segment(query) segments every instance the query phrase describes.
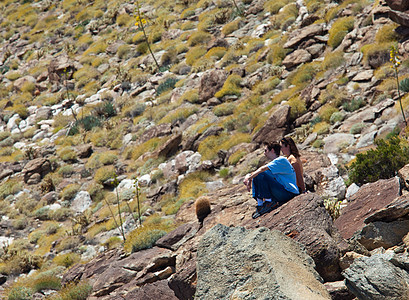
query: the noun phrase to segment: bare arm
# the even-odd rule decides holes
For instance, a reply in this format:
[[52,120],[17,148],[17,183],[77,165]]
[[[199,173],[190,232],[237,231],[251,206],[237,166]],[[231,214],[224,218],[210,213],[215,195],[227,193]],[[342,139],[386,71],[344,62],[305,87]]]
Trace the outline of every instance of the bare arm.
[[243,182],[247,187],[247,188],[250,192],[251,187],[252,179],[261,173],[266,171],[267,169],[268,171],[268,167],[269,166],[265,165],[259,168],[255,171],[251,173],[248,173],[245,177],[244,181]]

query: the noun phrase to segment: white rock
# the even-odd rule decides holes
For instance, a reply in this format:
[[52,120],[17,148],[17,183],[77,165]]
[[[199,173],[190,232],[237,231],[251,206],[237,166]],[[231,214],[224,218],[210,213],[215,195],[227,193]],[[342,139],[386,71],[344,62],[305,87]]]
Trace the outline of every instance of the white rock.
[[358,191],[360,187],[354,183],[352,184],[351,184],[348,188],[346,192],[345,198],[348,200],[351,196],[357,192],[358,192]]
[[206,188],[210,191],[208,192],[213,192],[219,190],[224,187],[224,183],[220,180],[216,181],[210,182],[206,182]]
[[78,192],[74,199],[71,203],[71,209],[76,212],[78,213],[82,213],[83,212],[91,206],[92,202],[91,198],[88,192],[86,191],[82,191]]
[[146,174],[138,178],[138,180],[141,186],[146,186],[150,185],[152,181],[151,180],[151,176],[148,174]]

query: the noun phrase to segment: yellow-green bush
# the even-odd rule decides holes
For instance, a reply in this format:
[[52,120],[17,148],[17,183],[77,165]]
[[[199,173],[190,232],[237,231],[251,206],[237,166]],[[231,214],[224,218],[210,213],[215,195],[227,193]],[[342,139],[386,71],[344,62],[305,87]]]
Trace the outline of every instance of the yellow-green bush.
[[345,17],[337,19],[333,24],[329,31],[329,34],[328,45],[332,47],[332,48],[336,48],[342,41],[346,34],[351,31],[354,27],[354,17],[350,16],[351,17]]
[[333,113],[338,112],[338,109],[331,104],[326,104],[320,108],[319,112],[319,116],[321,119],[322,120],[328,123],[329,123],[331,117]]
[[0,199],[5,199],[7,196],[16,194],[18,192],[22,190],[23,186],[21,181],[17,179],[13,178],[14,179],[10,179],[4,182],[0,185]]
[[206,53],[204,57],[207,58],[211,58],[215,57],[216,59],[220,59],[224,56],[227,51],[227,49],[223,47],[215,47],[213,48],[212,48]]
[[286,30],[288,27],[290,25],[295,21],[298,15],[298,9],[296,4],[295,3],[291,3],[282,8],[277,15],[271,16],[271,20],[273,25],[275,29],[279,29]]
[[200,172],[196,172],[188,174],[182,181],[179,186],[179,199],[196,198],[202,195],[207,192],[207,189],[205,183],[210,178],[210,174],[207,174],[209,173],[202,171],[198,171]]
[[204,47],[200,46],[196,46],[189,49],[189,50],[186,54],[186,64],[190,65],[191,66],[201,57],[206,54],[206,50]]
[[180,99],[181,101],[185,101],[196,104],[200,102],[198,89],[190,89],[183,93]]
[[64,268],[68,268],[74,264],[80,262],[80,256],[76,253],[68,253],[64,254],[61,254],[54,257],[53,261],[56,265],[66,267]]
[[325,134],[329,132],[330,126],[327,122],[320,122],[316,124],[315,123],[313,130],[313,132],[315,132],[320,135],[321,134]]
[[285,6],[285,5],[290,2],[288,0],[282,1],[273,0],[269,0],[263,3],[265,4],[263,5],[264,9],[265,10],[269,12],[273,15],[273,14],[277,14],[281,8]]
[[241,20],[240,19],[236,19],[231,22],[224,25],[221,31],[225,36],[226,36],[235,31],[239,29],[240,24]]
[[261,95],[263,95],[274,89],[281,81],[277,76],[272,76],[274,77],[271,77],[266,80],[260,82],[253,87],[254,94],[255,93]]
[[114,178],[116,173],[115,170],[114,166],[105,166],[100,168],[95,172],[94,179],[97,183],[102,184],[109,179],[113,179]]
[[80,190],[80,185],[76,184],[69,184],[62,190],[60,195],[63,200],[66,201],[72,200],[77,194]]
[[95,54],[104,53],[107,47],[108,46],[106,42],[102,40],[100,40],[91,44],[89,48],[83,53],[83,55],[92,54],[90,53]]
[[126,58],[129,53],[130,53],[131,49],[131,47],[129,45],[125,44],[120,46],[119,45],[117,52],[118,57],[122,59]]
[[10,71],[5,74],[5,76],[6,78],[12,81],[13,81],[21,77],[21,73],[18,71]]
[[231,155],[230,156],[228,160],[229,165],[236,165],[247,153],[247,151],[243,150],[239,149],[241,150],[238,150]]
[[311,62],[313,63],[309,63],[301,65],[297,70],[290,73],[286,80],[288,86],[289,85],[304,86],[310,82],[314,77],[320,69],[320,64],[315,62]]
[[231,74],[226,80],[221,89],[214,96],[218,98],[222,98],[226,95],[233,95],[240,96],[241,94],[241,87],[240,89],[241,78],[239,75],[235,74]]
[[306,112],[306,106],[305,101],[299,96],[295,96],[297,97],[293,97],[288,100],[288,104],[289,104],[291,108],[290,113],[290,117],[293,119],[295,119],[302,115]]
[[214,107],[213,109],[213,113],[218,117],[225,116],[233,114],[235,107],[235,105],[236,104],[228,102],[230,103],[223,103]]
[[125,14],[121,14],[117,17],[116,22],[119,26],[128,26],[135,22],[134,21],[133,17],[126,13]]
[[363,58],[364,62],[374,68],[377,68],[381,66],[385,63],[389,61],[390,57],[390,53],[389,55],[391,43],[384,43],[380,44],[376,43],[374,44],[370,44],[364,45],[361,49],[362,54],[363,52]]
[[342,51],[334,51],[336,52],[331,52],[325,55],[325,57],[322,63],[322,67],[324,70],[333,69],[334,69],[342,65],[345,61],[344,56],[344,52]]
[[188,46],[193,47],[198,45],[205,44],[210,40],[212,36],[208,33],[203,31],[196,31],[191,35],[187,41]]
[[377,32],[375,38],[376,43],[382,44],[383,43],[398,42],[399,38],[399,36],[395,31],[398,25],[394,23],[395,24],[386,24],[381,27]]
[[206,58],[202,58],[198,60],[192,65],[192,72],[196,73],[201,72],[203,72],[210,69],[213,69],[215,64],[213,59]]
[[59,292],[54,295],[51,296],[50,300],[73,300],[71,299],[80,300],[86,300],[91,293],[93,288],[92,289],[92,285],[87,282],[81,282],[77,283],[72,283],[64,286]]
[[132,231],[127,238],[125,242],[124,247],[125,251],[129,253],[136,252],[144,249],[151,248],[158,239],[163,236],[174,228],[174,225],[172,221],[168,219],[163,219],[157,215],[151,215],[143,222],[142,226]]
[[57,151],[57,155],[64,161],[66,162],[69,161],[74,161],[77,159],[77,155],[75,151],[72,147],[66,147],[62,148]]
[[199,108],[195,107],[182,107],[174,111],[169,112],[169,114],[165,115],[158,123],[158,124],[169,123],[173,123],[180,120],[182,121],[186,120],[189,116],[197,112]]
[[28,110],[26,106],[22,104],[15,104],[14,106],[13,104],[12,110],[19,115],[21,119],[26,119],[28,116],[29,115]]

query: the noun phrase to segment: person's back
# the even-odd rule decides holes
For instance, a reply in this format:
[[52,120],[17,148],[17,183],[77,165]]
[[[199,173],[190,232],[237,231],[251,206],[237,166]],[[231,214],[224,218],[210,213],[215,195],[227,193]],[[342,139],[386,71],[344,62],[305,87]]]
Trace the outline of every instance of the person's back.
[[298,189],[299,189],[300,193],[304,193],[305,191],[305,185],[303,173],[303,167],[301,159],[300,160],[300,155],[294,141],[290,138],[284,138],[280,141],[281,149],[281,150],[295,170]]

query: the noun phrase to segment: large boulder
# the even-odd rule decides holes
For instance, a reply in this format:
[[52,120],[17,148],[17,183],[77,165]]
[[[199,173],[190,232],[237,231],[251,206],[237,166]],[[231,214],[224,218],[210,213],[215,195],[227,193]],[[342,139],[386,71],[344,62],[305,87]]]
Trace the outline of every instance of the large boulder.
[[199,97],[201,102],[205,102],[214,96],[216,92],[220,90],[222,87],[227,78],[227,74],[226,71],[222,70],[210,70],[203,74],[201,78],[200,77]]
[[320,281],[322,280],[314,268],[314,261],[304,252],[303,247],[278,231],[271,231],[265,228],[260,228],[252,231],[239,227],[230,228],[224,225],[218,224],[205,234],[199,244],[197,262],[198,279],[195,299],[325,299],[331,299],[328,292]]
[[267,120],[264,125],[253,137],[253,142],[260,143],[266,142],[277,141],[281,139],[289,130],[289,126],[290,106],[286,105],[278,105]]
[[30,178],[40,176],[40,180],[42,178],[51,171],[51,164],[49,160],[45,158],[41,157],[42,158],[37,158],[30,161],[25,165],[22,171],[24,178],[24,182],[27,183],[30,181]]
[[386,0],[387,5],[394,10],[400,11],[403,12],[409,10],[409,2],[405,0]]
[[280,231],[290,236],[296,241],[304,245],[308,254],[314,259],[316,265],[316,269],[323,278],[327,281],[335,281],[341,278],[341,270],[339,266],[339,261],[341,253],[340,246],[344,242],[334,226],[331,218],[324,206],[322,198],[313,193],[308,193],[296,197],[277,209],[270,213],[265,215],[258,219],[252,220],[246,224],[246,228],[253,228],[261,226]]
[[409,273],[405,270],[397,266],[400,260],[395,257],[390,257],[386,254],[376,254],[370,257],[364,257],[356,259],[352,265],[342,273],[346,279],[346,284],[349,290],[353,292],[358,299],[365,300],[384,300],[392,300],[409,299],[409,291],[408,287],[409,283]]
[[357,193],[351,196],[350,201],[346,207],[342,211],[340,217],[335,220],[334,224],[338,229],[343,237],[347,239],[351,238],[355,232],[362,229],[365,225],[364,220],[369,217],[378,210],[383,208],[389,204],[400,195],[400,185],[398,177],[385,180],[380,180],[374,183],[369,183],[362,186]]

